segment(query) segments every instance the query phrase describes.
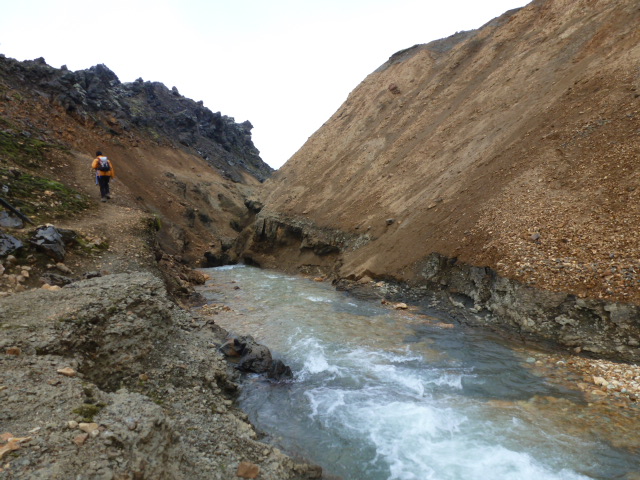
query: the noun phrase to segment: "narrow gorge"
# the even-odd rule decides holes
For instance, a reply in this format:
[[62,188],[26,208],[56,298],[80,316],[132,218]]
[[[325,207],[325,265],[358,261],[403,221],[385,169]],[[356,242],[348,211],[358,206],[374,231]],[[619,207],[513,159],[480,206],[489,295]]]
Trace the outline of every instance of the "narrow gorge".
[[[0,54],[0,478],[183,479],[484,478],[493,471],[497,478],[639,478],[638,426],[640,419],[640,169],[640,8],[635,0],[535,0],[476,29],[399,51],[357,85],[342,105],[277,172],[262,161],[248,121],[240,123],[155,81],[122,82],[105,64],[79,71],[50,67],[43,58],[21,62]],[[100,203],[91,162],[97,149],[107,154],[116,168],[112,200]]]

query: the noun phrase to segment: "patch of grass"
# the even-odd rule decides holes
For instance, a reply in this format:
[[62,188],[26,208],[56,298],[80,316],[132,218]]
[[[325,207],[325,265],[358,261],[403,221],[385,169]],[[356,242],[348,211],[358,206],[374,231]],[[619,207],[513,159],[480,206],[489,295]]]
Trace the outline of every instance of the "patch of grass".
[[89,208],[90,204],[89,197],[54,180],[36,176],[13,169],[0,168],[0,183],[2,187],[0,195],[27,216],[41,220],[53,218],[68,217]]
[[151,231],[155,232],[159,231],[162,227],[162,223],[160,219],[157,215],[153,214],[153,215],[147,218],[146,221],[147,226]]
[[57,146],[40,140],[24,134],[8,131],[0,131],[0,158],[4,158],[18,165],[31,168],[40,166],[44,163],[46,159],[45,155],[47,151],[58,148]]
[[106,405],[102,403],[92,404],[85,403],[81,406],[76,408],[71,412],[81,416],[83,422],[89,423],[93,422],[94,417],[103,409]]
[[103,252],[109,250],[109,244],[108,240],[103,238],[95,239],[88,239],[80,235],[79,235],[76,240],[80,250],[88,254],[95,254]]

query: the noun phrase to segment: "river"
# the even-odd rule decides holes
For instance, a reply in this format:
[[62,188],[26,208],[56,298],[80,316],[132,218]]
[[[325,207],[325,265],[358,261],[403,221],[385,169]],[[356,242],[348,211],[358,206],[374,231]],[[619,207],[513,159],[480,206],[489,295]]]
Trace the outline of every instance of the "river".
[[600,435],[602,424],[609,425],[616,419],[602,418],[568,382],[556,381],[537,374],[533,366],[545,353],[509,343],[483,329],[464,328],[440,312],[425,308],[418,311],[399,311],[377,303],[356,299],[323,282],[242,266],[203,269],[213,278],[200,290],[211,304],[224,304],[229,308],[214,318],[221,327],[239,334],[250,334],[292,368],[296,377],[290,382],[273,383],[258,376],[247,376],[239,402],[255,426],[267,435],[266,439],[291,455],[302,457],[321,465],[326,473],[346,479],[369,480],[578,479],[640,479],[640,464],[635,451],[611,440],[611,435]]

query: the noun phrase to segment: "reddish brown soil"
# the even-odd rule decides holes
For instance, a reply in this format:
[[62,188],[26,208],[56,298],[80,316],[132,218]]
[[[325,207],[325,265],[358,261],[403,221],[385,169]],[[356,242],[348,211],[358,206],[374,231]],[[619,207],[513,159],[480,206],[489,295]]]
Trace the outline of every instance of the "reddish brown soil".
[[[266,210],[306,218],[321,226],[370,235],[373,239],[367,246],[345,253],[339,275],[393,276],[402,280],[415,280],[421,260],[435,251],[471,264],[492,267],[500,274],[541,288],[572,292],[582,296],[640,303],[640,172],[640,8],[636,0],[538,0],[516,13],[500,17],[472,35],[448,39],[401,52],[362,82],[334,115],[267,184]],[[284,253],[267,261],[268,266],[294,267]]]
[[[246,184],[233,183],[219,174],[199,156],[171,146],[168,140],[154,141],[139,132],[119,131],[115,119],[110,124],[116,134],[110,135],[91,121],[82,122],[66,113],[33,91],[12,89],[0,79],[0,118],[15,131],[23,130],[49,143],[64,146],[68,151],[52,148],[38,167],[31,168],[13,164],[11,158],[1,158],[0,165],[17,168],[39,176],[55,179],[80,191],[87,193],[95,199],[94,209],[84,214],[57,223],[72,228],[85,229],[93,235],[105,237],[111,245],[131,243],[129,238],[118,238],[130,230],[123,227],[132,223],[138,224],[142,215],[154,215],[159,221],[158,239],[164,251],[181,258],[192,265],[199,265],[205,252],[219,248],[221,240],[234,238],[237,233],[230,227],[230,222],[246,214],[244,200],[260,182],[248,175],[244,176]],[[100,204],[98,191],[90,165],[96,150],[101,150],[113,161],[117,179],[112,182],[113,200],[105,204]],[[141,234],[134,229],[134,236]],[[42,218],[50,222],[43,213]]]

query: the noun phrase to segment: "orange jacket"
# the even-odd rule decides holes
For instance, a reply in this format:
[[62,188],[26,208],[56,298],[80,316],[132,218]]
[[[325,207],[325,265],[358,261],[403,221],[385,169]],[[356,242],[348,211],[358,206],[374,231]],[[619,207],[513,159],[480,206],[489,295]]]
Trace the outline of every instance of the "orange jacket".
[[113,164],[111,160],[108,160],[110,165],[111,165],[111,170],[105,172],[103,171],[97,170],[97,169],[99,165],[99,158],[101,157],[97,157],[93,160],[92,165],[92,169],[96,170],[97,175],[102,176],[106,176],[115,177],[115,172]]

